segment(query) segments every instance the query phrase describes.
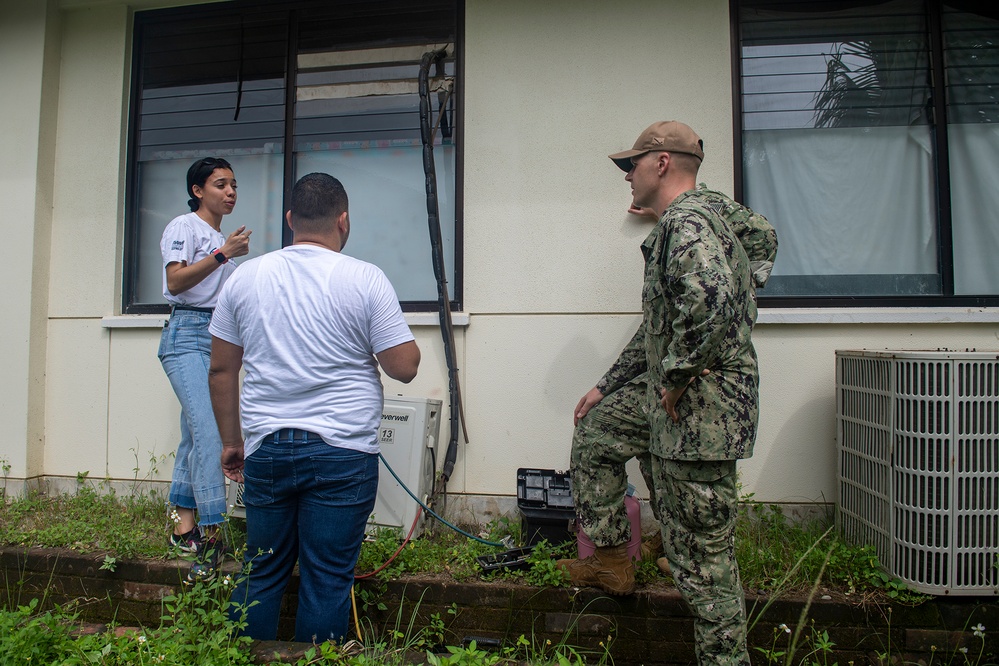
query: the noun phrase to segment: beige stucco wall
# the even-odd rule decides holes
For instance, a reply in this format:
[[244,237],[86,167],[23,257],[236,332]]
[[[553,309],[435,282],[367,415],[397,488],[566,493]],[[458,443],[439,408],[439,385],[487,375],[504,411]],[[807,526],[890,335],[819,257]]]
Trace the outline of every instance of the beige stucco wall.
[[3,0],[0,4],[0,78],[5,92],[0,97],[0,197],[5,203],[4,223],[5,241],[10,249],[0,269],[0,278],[5,286],[4,322],[0,329],[0,346],[4,378],[0,383],[0,423],[5,424],[0,439],[0,462],[4,477],[22,478],[43,473],[45,339],[47,315],[54,154],[56,142],[54,102],[58,99],[59,25],[60,17],[54,2],[22,2]]
[[[100,326],[101,316],[113,313],[119,299],[122,249],[123,165],[128,54],[129,12],[124,6],[107,6],[63,12],[61,42],[62,56],[58,105],[58,138],[56,156],[49,295],[48,358],[46,369],[45,475],[70,475],[86,471],[93,477],[130,477],[134,463],[111,455],[109,423],[122,420],[110,409],[112,358],[118,358],[110,344],[110,332]],[[145,357],[128,361],[144,367]],[[146,402],[156,402],[155,393],[148,393]]]
[[[490,2],[486,0],[466,3],[465,78],[465,219],[466,301],[472,311],[495,313],[562,313],[638,311],[640,292],[634,288],[642,259],[637,247],[650,228],[627,214],[631,187],[606,155],[630,147],[641,130],[655,120],[682,119],[694,125],[705,141],[707,158],[701,175],[717,187],[732,191],[730,60],[727,1],[672,3],[668,12],[661,2]],[[670,20],[650,21],[651,16],[668,16]]]
[[[726,0],[696,3],[626,2],[550,2],[468,0],[465,13],[464,300],[470,323],[456,333],[470,443],[462,448],[449,490],[478,496],[513,495],[517,467],[566,468],[574,405],[606,369],[638,324],[641,257],[638,246],[650,226],[626,214],[630,187],[605,155],[630,145],[639,131],[655,119],[680,118],[693,124],[705,139],[707,157],[701,179],[728,192],[732,185],[730,49]],[[14,462],[12,475],[145,477],[169,479],[171,451],[179,439],[178,406],[157,360],[158,328],[108,328],[101,319],[119,313],[122,256],[124,135],[127,118],[130,13],[119,1],[64,0],[61,13],[37,28],[45,12],[30,10],[17,58],[31,66],[20,69],[1,56],[0,70],[35,106],[26,110],[4,95],[0,109],[14,123],[2,133],[5,148],[0,157],[0,191],[18,214],[6,218],[8,236],[33,252],[12,253],[3,267],[12,298],[9,324],[2,332],[10,370],[0,384],[7,429],[0,456]],[[745,490],[766,501],[832,501],[835,497],[834,349],[841,348],[997,348],[995,315],[987,323],[899,324],[760,324],[755,332],[762,373],[762,420],[755,458],[741,465]],[[436,328],[415,328],[425,358],[419,378],[406,387],[388,381],[385,392],[447,399],[442,343]],[[47,29],[47,50],[62,53],[56,86],[43,87],[45,54],[34,41]],[[28,415],[39,414],[34,443]],[[3,11],[29,4],[0,0]],[[13,48],[0,38],[0,56]],[[46,133],[46,113],[57,113]],[[0,37],[12,31],[0,20]]]

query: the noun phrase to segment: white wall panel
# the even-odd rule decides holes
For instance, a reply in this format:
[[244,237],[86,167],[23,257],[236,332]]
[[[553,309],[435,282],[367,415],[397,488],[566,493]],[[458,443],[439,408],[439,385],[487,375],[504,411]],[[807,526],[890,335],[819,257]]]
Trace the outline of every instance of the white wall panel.
[[80,472],[89,472],[90,478],[103,479],[107,471],[109,352],[109,332],[101,327],[98,320],[50,320],[48,330],[48,346],[46,396],[46,420],[44,458],[45,474],[73,476]]
[[1,0],[0,5],[0,77],[4,91],[0,98],[0,197],[5,203],[3,232],[8,250],[0,274],[4,287],[5,323],[0,329],[0,347],[4,352],[4,372],[0,384],[0,422],[5,424],[0,440],[0,460],[9,467],[8,476],[17,480],[43,472],[42,446],[44,426],[45,338],[51,216],[52,165],[55,146],[54,115],[51,110],[57,100],[59,56],[58,45],[58,13],[51,2],[22,3],[15,0]]
[[115,479],[130,480],[147,478],[170,481],[174,457],[180,438],[180,407],[157,356],[161,329],[149,329],[109,329],[110,336],[107,465],[109,475]]
[[[108,421],[108,470],[113,478],[127,481],[136,478],[135,467],[139,467],[138,479],[148,477],[169,482],[173,466],[173,457],[180,439],[180,406],[156,355],[161,331],[155,328],[111,328]],[[422,356],[419,376],[409,384],[401,384],[382,375],[386,396],[398,395],[433,398],[443,401],[441,440],[446,443],[448,435],[448,402],[445,359],[440,334],[436,328],[421,326],[413,328]],[[456,334],[456,352],[459,369],[464,366],[463,339],[460,329]],[[157,458],[156,473],[152,474],[151,458]]]
[[63,19],[62,68],[59,99],[59,138],[56,151],[55,189],[52,240],[52,269],[50,287],[50,315],[57,317],[98,317],[116,313],[121,276],[120,265],[121,247],[119,225],[123,208],[123,145],[129,54],[125,51],[131,29],[126,6],[113,6],[64,13]]
[[459,458],[464,467],[464,485],[468,493],[516,495],[516,470],[520,467],[567,469],[573,428],[573,410],[579,400],[599,379],[637,328],[639,319],[634,316],[540,316],[475,316],[467,333],[468,368],[465,384],[468,403],[474,407],[469,413],[470,443]]
[[[414,326],[412,329],[421,352],[421,362],[417,377],[410,384],[403,384],[389,378],[383,374],[384,393],[386,398],[397,395],[421,398],[430,398],[442,401],[439,455],[436,468],[440,469],[450,436],[450,415],[446,357],[440,329],[431,326]],[[459,383],[464,387],[468,380],[465,351],[465,329],[455,329],[455,353],[456,363],[459,370]],[[460,471],[461,464],[460,455],[448,486],[449,492],[462,492]],[[463,441],[459,425],[458,439],[460,451],[463,447]],[[467,414],[470,407],[465,389],[466,400],[464,407]]]

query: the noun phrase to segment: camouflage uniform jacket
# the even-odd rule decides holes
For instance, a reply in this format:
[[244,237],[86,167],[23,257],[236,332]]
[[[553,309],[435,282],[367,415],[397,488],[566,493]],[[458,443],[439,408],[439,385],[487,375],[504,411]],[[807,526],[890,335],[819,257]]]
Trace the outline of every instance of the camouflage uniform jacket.
[[[720,213],[738,238],[749,259],[753,274],[754,287],[762,288],[768,280],[777,252],[777,239],[776,232],[766,219],[725,195],[709,189],[703,184],[699,184],[697,190],[703,201]],[[644,317],[639,329],[622,351],[618,358],[597,384],[597,388],[606,395],[633,381],[644,381],[648,366],[646,352],[646,321]]]
[[[702,188],[680,194],[667,209],[642,246],[646,264],[643,292],[643,321],[648,382],[647,406],[652,434],[651,453],[675,460],[727,460],[751,457],[758,421],[758,363],[750,336],[757,312],[750,260],[739,239],[722,217],[722,206],[731,199]],[[672,421],[660,403],[660,388],[672,389],[688,386],[677,403],[678,423]],[[699,375],[703,369],[712,371],[705,377]]]

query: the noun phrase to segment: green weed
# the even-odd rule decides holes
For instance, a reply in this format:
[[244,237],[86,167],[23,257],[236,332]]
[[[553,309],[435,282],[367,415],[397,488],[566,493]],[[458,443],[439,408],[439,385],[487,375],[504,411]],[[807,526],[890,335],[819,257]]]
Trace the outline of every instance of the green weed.
[[388,609],[382,598],[387,591],[387,583],[380,579],[367,586],[363,587],[359,587],[355,586],[356,596],[360,606],[361,612],[366,614],[376,611],[384,611]]
[[764,658],[767,664],[783,664],[787,666],[794,664],[798,666],[838,666],[838,662],[829,665],[830,657],[836,644],[830,640],[828,632],[824,630],[817,630],[812,621],[809,626],[809,635],[803,640],[808,650],[798,661],[794,661],[795,649],[793,645],[792,631],[785,623],[774,628],[774,637],[771,646],[766,648],[760,647],[755,648]]
[[105,551],[118,558],[153,557],[162,555],[164,539],[162,499],[155,495],[120,496],[112,492],[101,492],[84,484],[75,495],[49,496],[33,491],[12,500],[5,506],[5,520],[0,521],[0,544],[13,545],[71,548],[83,552]]
[[3,486],[0,490],[0,511],[2,511],[8,493],[7,489],[9,476],[12,466],[10,462],[5,458],[0,458],[0,471],[2,471],[3,481]]
[[800,592],[809,589],[821,575],[822,584],[828,588],[839,590],[848,595],[875,592],[898,602],[918,604],[930,597],[909,590],[902,582],[888,575],[881,566],[873,546],[856,546],[843,541],[834,531],[831,518],[802,521],[790,521],[778,506],[757,503],[748,496],[743,498],[743,511],[737,524],[736,554],[745,587],[774,595],[789,592]]
[[573,619],[563,634],[561,640],[554,642],[549,639],[543,641],[532,636],[530,640],[521,635],[513,645],[502,647],[501,654],[509,660],[534,664],[556,664],[563,666],[582,664],[594,664],[601,665],[614,663],[610,651],[614,635],[608,635],[604,641],[599,641],[599,650],[585,650],[571,645],[566,639],[577,631],[579,619],[587,614],[592,600],[581,610],[573,615]]
[[550,545],[547,540],[543,540],[536,545],[528,558],[530,567],[523,576],[524,580],[527,584],[542,587],[564,587],[569,585],[570,581],[568,574],[562,569],[556,566],[556,562],[560,557],[571,556],[575,554],[565,553],[564,547]]
[[433,666],[453,666],[457,665],[470,666],[490,666],[498,663],[504,658],[493,653],[477,649],[474,639],[467,647],[448,646],[447,649],[451,656],[440,656],[427,652],[427,663]]
[[[824,568],[823,586],[849,594],[876,593],[898,602],[918,603],[927,597],[913,592],[884,572],[872,548],[847,545],[832,532],[829,520],[797,521],[788,520],[778,507],[766,505],[747,500],[737,525],[736,548],[743,582],[748,589],[773,594],[808,590],[820,568]],[[0,502],[0,544],[68,548],[84,552],[102,552],[115,559],[163,557],[167,525],[162,497],[154,493],[117,493],[112,489],[83,483],[75,495],[45,496],[35,491]],[[441,574],[463,581],[483,576],[477,557],[497,553],[497,549],[444,529],[411,541],[395,555],[403,539],[398,529],[379,529],[362,546],[357,571],[368,574],[385,565],[376,577],[388,580],[411,574]],[[554,547],[548,544],[535,549],[528,572],[500,570],[484,577],[517,580],[540,586],[561,586],[565,583],[553,560],[575,556],[572,543]],[[521,534],[519,521],[501,517],[479,532],[489,541],[512,541]],[[636,578],[640,584],[663,584],[664,579],[653,562],[639,563]],[[245,545],[244,521],[228,521],[226,538],[236,549]]]
[[33,599],[28,603],[10,611],[0,610],[0,636],[5,637],[0,643],[0,663],[6,664],[21,663],[47,664],[52,663],[85,663],[78,661],[63,661],[67,656],[78,652],[75,639],[71,632],[70,626],[76,615],[59,609],[42,613],[38,612],[39,599]]
[[115,666],[157,664],[176,666],[199,664],[242,666],[252,663],[247,648],[250,640],[235,635],[243,623],[230,621],[227,611],[234,580],[230,575],[209,583],[199,583],[163,600],[164,615],[159,626],[118,634],[112,630],[97,634],[78,635],[78,615],[69,607],[61,607],[41,612],[39,599],[11,610],[0,610],[0,663],[60,664],[66,666]]

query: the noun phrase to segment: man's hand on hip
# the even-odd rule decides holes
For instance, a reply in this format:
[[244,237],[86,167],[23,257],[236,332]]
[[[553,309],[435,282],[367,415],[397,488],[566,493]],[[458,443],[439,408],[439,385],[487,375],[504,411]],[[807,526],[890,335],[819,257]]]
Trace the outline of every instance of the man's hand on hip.
[[595,387],[580,399],[574,411],[574,425],[578,424],[579,420],[583,418],[593,406],[597,404],[603,399],[604,395],[600,390]]
[[677,403],[690,384],[700,377],[708,375],[711,371],[708,369],[703,369],[700,374],[690,378],[686,384],[673,390],[669,391],[664,388],[660,389],[661,393],[661,403],[674,422],[679,422],[679,417],[675,407]]

